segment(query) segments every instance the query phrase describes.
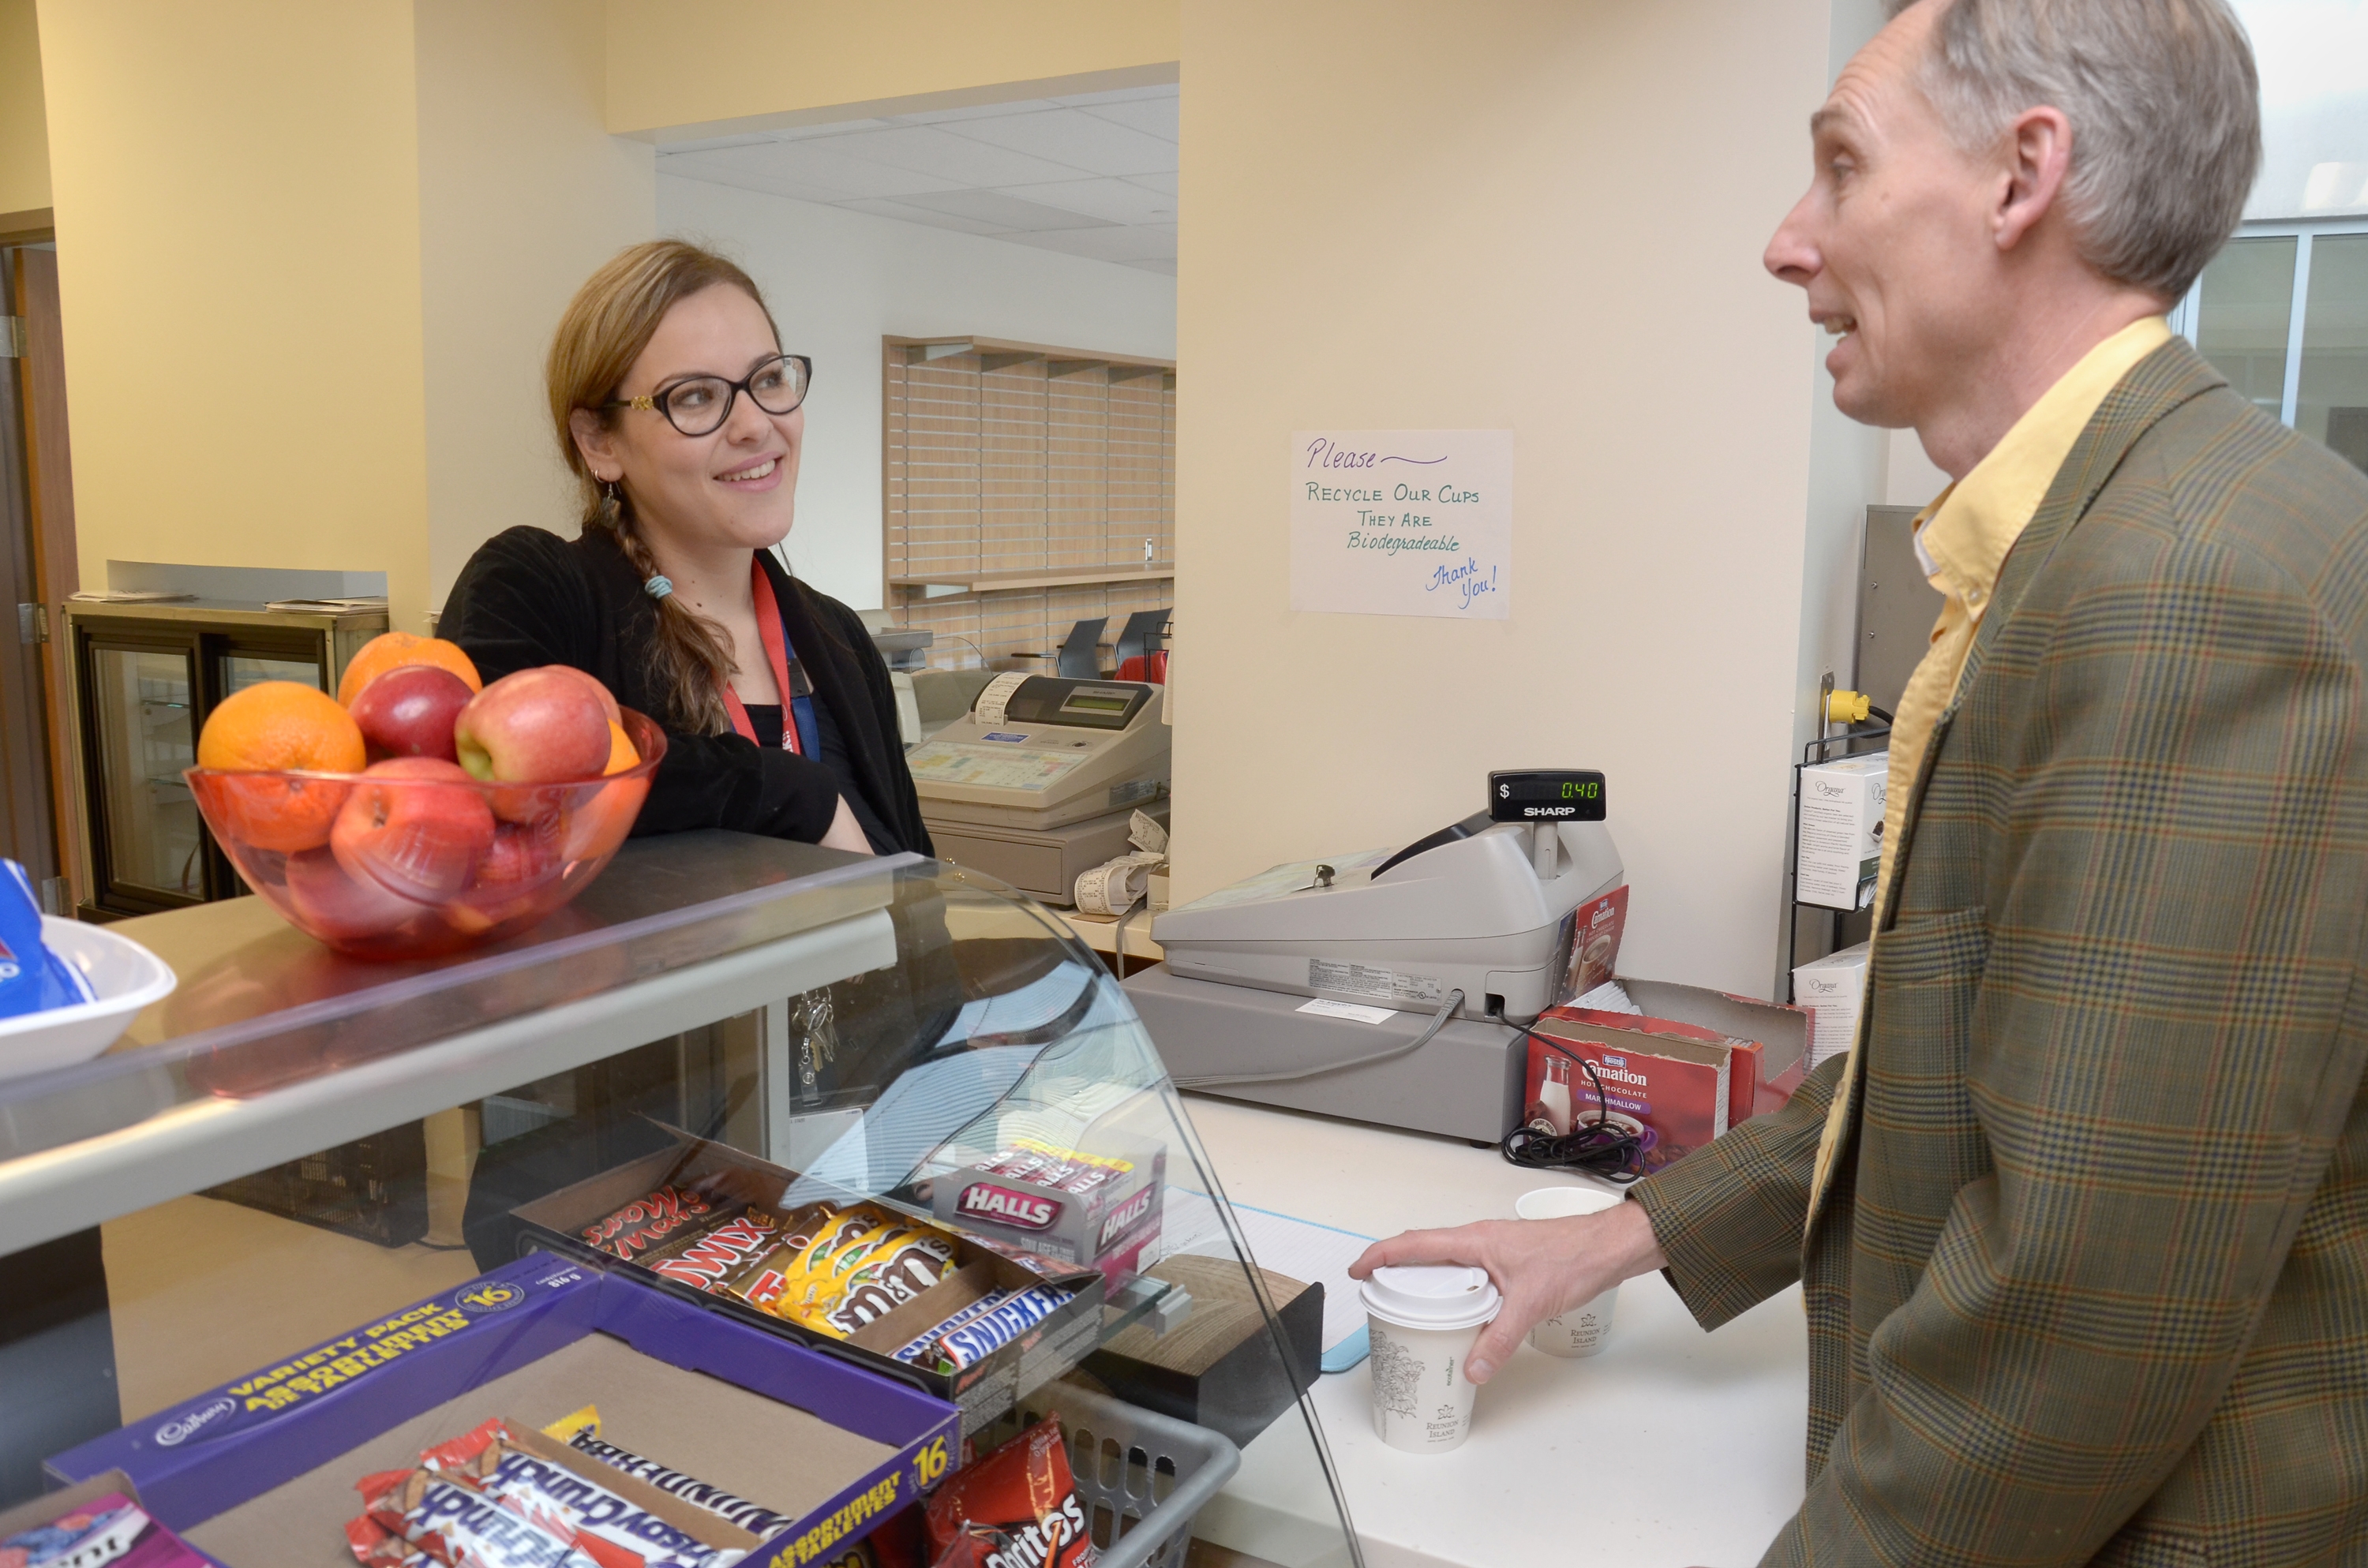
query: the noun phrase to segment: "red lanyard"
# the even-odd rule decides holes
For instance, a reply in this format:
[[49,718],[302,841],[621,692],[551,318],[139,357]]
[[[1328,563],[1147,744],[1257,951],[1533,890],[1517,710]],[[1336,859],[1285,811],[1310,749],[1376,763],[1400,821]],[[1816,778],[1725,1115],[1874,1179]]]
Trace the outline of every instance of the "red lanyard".
[[[782,623],[773,590],[760,562],[752,555],[752,590],[759,636],[774,677],[780,705],[782,748],[801,755]],[[753,742],[757,738],[741,697],[726,683],[722,695],[736,733]]]

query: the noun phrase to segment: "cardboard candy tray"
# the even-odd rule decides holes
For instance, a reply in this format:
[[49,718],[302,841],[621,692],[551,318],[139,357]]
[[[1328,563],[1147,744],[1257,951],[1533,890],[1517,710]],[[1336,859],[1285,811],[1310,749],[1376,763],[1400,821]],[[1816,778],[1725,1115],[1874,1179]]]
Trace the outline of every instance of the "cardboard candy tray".
[[[930,1290],[843,1341],[756,1309],[734,1296],[707,1294],[641,1266],[601,1252],[584,1240],[582,1231],[662,1186],[722,1183],[750,1201],[774,1203],[800,1175],[731,1147],[669,1128],[673,1144],[513,1210],[521,1229],[519,1246],[543,1249],[615,1272],[740,1324],[784,1337],[959,1405],[963,1437],[970,1436],[1008,1412],[1019,1399],[1075,1367],[1100,1343],[1107,1284],[1091,1267],[1044,1274],[972,1236],[961,1236],[954,1271]],[[892,1353],[971,1302],[995,1290],[1020,1288],[1047,1282],[1074,1293],[1059,1311],[978,1363],[946,1374],[895,1360]],[[838,1195],[844,1202],[867,1201],[941,1226],[928,1212],[883,1199]]]

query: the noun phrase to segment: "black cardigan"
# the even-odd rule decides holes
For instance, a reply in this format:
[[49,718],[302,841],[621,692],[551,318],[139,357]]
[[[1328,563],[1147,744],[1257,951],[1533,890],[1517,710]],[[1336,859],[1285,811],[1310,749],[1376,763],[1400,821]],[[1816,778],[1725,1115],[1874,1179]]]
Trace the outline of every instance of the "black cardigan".
[[[874,847],[933,853],[904,756],[889,675],[855,611],[789,576],[769,551],[757,552],[771,582],[788,640],[812,682],[819,723],[836,731],[845,775],[821,760],[757,744],[736,733],[691,734],[665,722],[669,748],[633,829],[635,836],[713,827],[815,843],[830,828],[841,791],[894,842]],[[463,567],[447,599],[438,634],[461,645],[488,681],[524,668],[560,663],[584,670],[604,682],[620,704],[659,719],[663,710],[644,653],[655,636],[657,610],[610,534],[592,528],[572,542],[535,527],[515,527],[484,542]]]

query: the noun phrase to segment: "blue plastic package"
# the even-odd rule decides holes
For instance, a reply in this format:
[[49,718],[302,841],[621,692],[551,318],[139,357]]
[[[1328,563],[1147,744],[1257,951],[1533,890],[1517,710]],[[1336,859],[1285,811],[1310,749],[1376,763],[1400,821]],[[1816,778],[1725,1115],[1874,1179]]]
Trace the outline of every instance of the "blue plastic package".
[[42,940],[40,906],[22,865],[0,858],[0,1018],[91,1002],[97,998],[85,975],[47,949]]

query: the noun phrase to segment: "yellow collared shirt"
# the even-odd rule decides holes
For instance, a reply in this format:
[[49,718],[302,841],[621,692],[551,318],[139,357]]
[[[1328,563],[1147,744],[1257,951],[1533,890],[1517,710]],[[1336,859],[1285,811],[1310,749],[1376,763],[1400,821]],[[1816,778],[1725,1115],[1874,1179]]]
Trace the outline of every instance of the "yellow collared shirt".
[[[1937,719],[1954,698],[1972,644],[2009,551],[2034,516],[2076,442],[2114,385],[2171,336],[2165,317],[2136,321],[2095,347],[2039,399],[1976,466],[1932,503],[1918,519],[1916,540],[1920,563],[1945,601],[1926,653],[1903,690],[1890,736],[1886,803],[1874,913],[1877,932],[1890,894],[1893,857],[1915,783]],[[1814,1219],[1851,1108],[1860,1065],[1853,1050],[1822,1129],[1806,1212]],[[1862,1007],[1860,1021],[1861,1036],[1873,1010]]]
[[1932,503],[1917,520],[1916,547],[1930,584],[1945,599],[1928,648],[1900,698],[1890,738],[1886,803],[1875,910],[1877,927],[1888,897],[1893,852],[1934,723],[1953,698],[1972,644],[2009,551],[2035,514],[2072,448],[2112,387],[2171,336],[2165,318],[2150,317],[2133,324],[2098,345],[2034,403],[1975,467]]

